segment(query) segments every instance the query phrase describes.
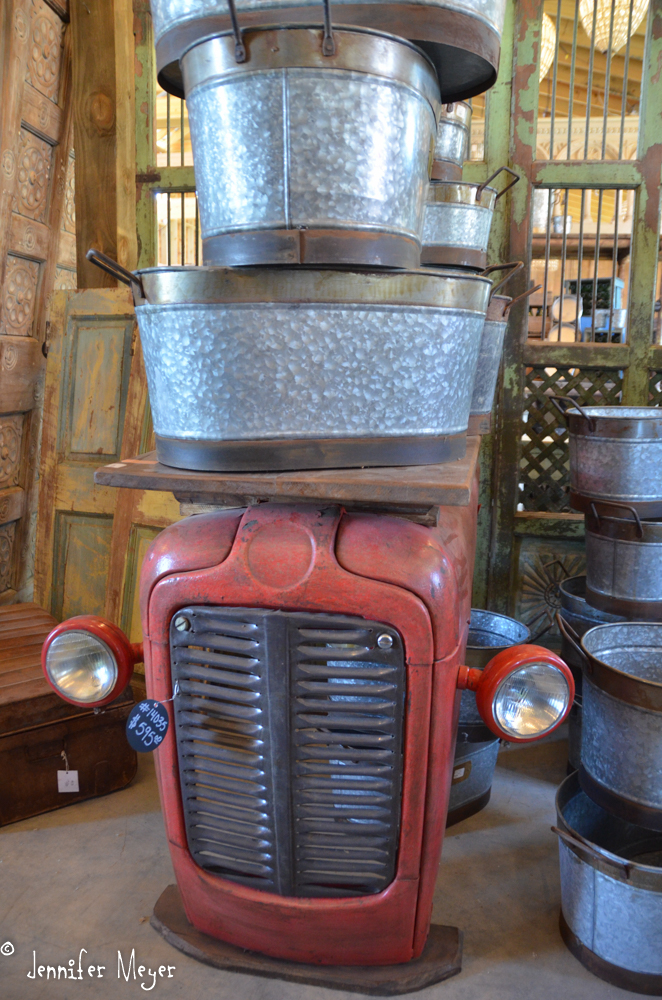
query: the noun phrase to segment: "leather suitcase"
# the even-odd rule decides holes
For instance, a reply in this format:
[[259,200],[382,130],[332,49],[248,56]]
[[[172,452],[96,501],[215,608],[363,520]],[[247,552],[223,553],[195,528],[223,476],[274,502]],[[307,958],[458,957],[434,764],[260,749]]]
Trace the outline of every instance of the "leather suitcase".
[[[65,702],[56,695],[43,678],[40,660],[42,643],[57,621],[34,604],[15,604],[0,608],[0,826],[123,788],[134,778],[137,767],[137,756],[126,740],[125,723],[134,701],[130,688],[117,700],[95,715],[93,709],[78,708]],[[57,771],[66,769],[63,751],[67,758],[69,769],[78,771],[79,789],[77,793],[58,791]]]

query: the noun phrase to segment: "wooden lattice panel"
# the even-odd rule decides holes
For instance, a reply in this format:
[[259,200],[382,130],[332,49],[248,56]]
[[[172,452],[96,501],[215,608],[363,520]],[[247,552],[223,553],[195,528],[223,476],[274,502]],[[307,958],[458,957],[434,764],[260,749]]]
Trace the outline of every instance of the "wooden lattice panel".
[[567,488],[569,484],[568,432],[566,424],[551,400],[552,396],[568,396],[582,405],[618,405],[621,401],[623,374],[617,370],[606,370],[535,366],[527,370],[524,396],[523,429],[520,452],[519,502],[522,510],[556,512],[568,510]]

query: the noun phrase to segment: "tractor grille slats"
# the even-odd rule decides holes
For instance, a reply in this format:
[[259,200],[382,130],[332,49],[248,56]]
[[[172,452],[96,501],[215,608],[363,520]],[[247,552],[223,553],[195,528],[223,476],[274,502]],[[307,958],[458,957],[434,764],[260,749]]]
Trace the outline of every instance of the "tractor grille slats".
[[[174,702],[181,785],[189,848],[198,865],[227,879],[283,895],[315,897],[359,896],[382,891],[394,878],[399,830],[405,673],[403,643],[392,627],[342,616],[202,606],[178,611],[171,628],[172,676],[180,685]],[[384,633],[391,638],[391,648],[381,649],[375,640]],[[184,622],[188,627],[178,631],[174,622]]]

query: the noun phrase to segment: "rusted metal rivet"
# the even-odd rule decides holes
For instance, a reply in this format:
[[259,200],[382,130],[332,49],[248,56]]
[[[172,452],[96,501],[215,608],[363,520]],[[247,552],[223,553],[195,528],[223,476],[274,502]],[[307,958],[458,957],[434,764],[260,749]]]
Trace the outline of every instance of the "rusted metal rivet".
[[380,649],[391,649],[393,645],[393,638],[389,635],[384,633],[379,635],[377,639],[377,644]]
[[179,631],[189,631],[191,628],[191,623],[189,619],[184,616],[179,616],[175,618],[174,627]]

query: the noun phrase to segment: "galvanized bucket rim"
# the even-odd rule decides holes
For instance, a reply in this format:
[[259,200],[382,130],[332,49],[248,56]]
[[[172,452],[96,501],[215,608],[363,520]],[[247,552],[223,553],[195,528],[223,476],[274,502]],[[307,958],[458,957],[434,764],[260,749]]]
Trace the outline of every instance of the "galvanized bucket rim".
[[[483,650],[494,649],[495,651],[511,647],[511,646],[529,642],[531,635],[529,628],[524,624],[511,617],[485,609],[476,608],[472,608],[469,625],[469,636],[473,630],[476,632],[483,631],[488,633],[492,631],[489,627],[483,628],[472,626],[472,620],[475,615],[484,616],[490,620],[494,620],[506,623],[516,626],[522,632],[522,636],[518,638],[507,642],[490,645],[472,646],[469,640],[467,642],[467,649]],[[496,629],[493,634],[500,634]]]
[[[414,42],[408,39],[397,36],[391,33],[358,25],[337,23],[333,21],[333,32],[343,33],[345,32],[372,36],[398,43],[412,50],[425,61],[436,75],[436,70],[432,59]],[[324,23],[321,21],[277,23],[278,22],[256,26],[249,25],[242,29],[242,37],[255,33],[259,33],[276,30],[281,31],[300,30],[298,31],[324,30]],[[234,37],[234,31],[230,28],[224,31],[216,31],[197,39],[184,49],[180,56],[180,63],[188,53],[197,47],[215,38]]]
[[584,633],[580,640],[581,649],[585,658],[587,679],[604,691],[619,700],[643,709],[657,713],[662,712],[662,682],[642,678],[611,665],[587,648],[586,640],[599,630],[607,630],[618,628],[644,627],[659,630],[662,636],[662,623],[649,621],[629,621],[609,622],[596,625]]
[[[608,419],[653,419],[662,420],[662,408],[658,407],[638,406],[627,406],[615,405],[613,406],[582,406],[582,408],[589,416]],[[569,411],[569,415],[578,419],[585,419],[582,414],[576,411]]]
[[[566,821],[563,810],[577,795],[586,795],[580,785],[578,774],[575,770],[560,784],[555,797],[555,804],[558,826],[562,832],[568,834],[576,843],[572,844],[561,838],[575,854],[588,854],[591,859],[592,867],[597,867],[604,874],[614,879],[649,891],[662,892],[662,866],[645,865],[633,860],[622,858],[579,833]],[[640,826],[643,835],[654,836],[656,832]],[[614,861],[621,863],[620,868]],[[629,824],[635,828],[639,825]],[[618,821],[618,817],[613,818]]]

